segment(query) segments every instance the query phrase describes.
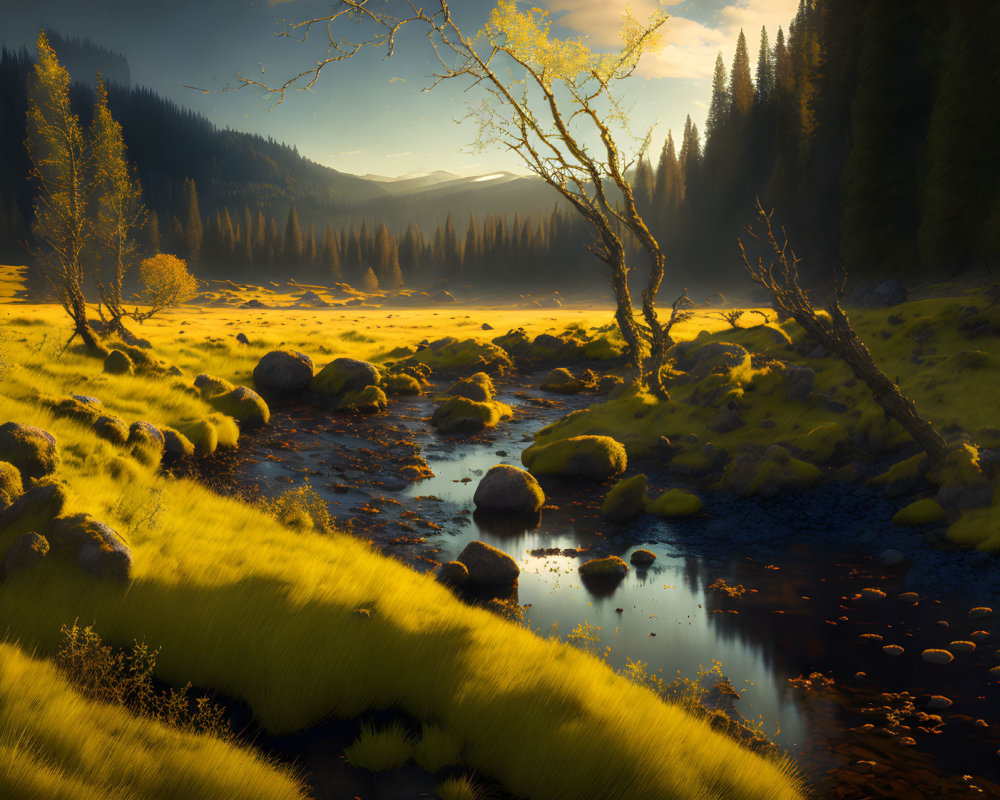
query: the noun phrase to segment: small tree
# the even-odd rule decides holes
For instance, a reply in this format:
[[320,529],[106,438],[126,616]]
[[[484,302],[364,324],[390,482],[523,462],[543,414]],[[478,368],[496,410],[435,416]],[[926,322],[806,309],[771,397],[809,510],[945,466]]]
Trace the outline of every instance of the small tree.
[[141,197],[141,186],[125,158],[125,148],[120,124],[113,118],[107,105],[107,93],[102,81],[98,75],[94,118],[92,128],[95,179],[98,192],[96,234],[102,257],[98,263],[97,278],[100,300],[107,312],[107,319],[99,303],[98,311],[105,323],[107,332],[123,332],[122,320],[128,313],[123,300],[123,287],[126,274],[132,267],[140,248],[136,236],[146,223],[147,211]]
[[846,281],[846,273],[842,270],[826,301],[825,310],[831,315],[829,324],[817,314],[806,291],[799,285],[797,264],[798,260],[783,230],[780,244],[772,224],[773,212],[767,213],[758,200],[758,222],[755,228],[748,229],[749,234],[771,252],[772,259],[766,266],[762,257],[752,264],[740,239],[739,246],[741,260],[751,279],[771,294],[778,311],[794,320],[826,348],[844,360],[872,391],[875,400],[889,416],[896,420],[933,461],[944,457],[946,446],[944,439],[928,421],[919,415],[912,400],[902,394],[899,388],[876,364],[869,350],[853,329],[847,316],[840,305]]
[[[634,137],[628,129],[628,110],[621,105],[618,84],[633,74],[642,55],[656,48],[667,15],[659,10],[642,24],[627,10],[623,21],[621,50],[607,54],[594,53],[580,41],[561,40],[551,35],[548,14],[537,9],[519,11],[514,0],[499,0],[479,34],[469,37],[454,20],[447,0],[437,0],[428,12],[411,0],[388,0],[377,4],[362,0],[339,0],[333,13],[293,25],[306,39],[314,26],[325,26],[331,52],[315,66],[274,87],[241,75],[238,88],[254,85],[282,100],[287,89],[303,82],[310,89],[328,65],[351,58],[366,48],[382,49],[391,58],[398,32],[408,24],[426,33],[439,67],[431,88],[446,80],[461,80],[484,91],[482,103],[468,115],[478,124],[477,148],[499,146],[517,155],[532,172],[547,182],[589,223],[594,239],[589,248],[607,265],[617,305],[616,317],[640,380],[660,397],[667,397],[662,384],[661,369],[681,298],[665,326],[656,313],[656,298],[664,275],[665,255],[640,214],[628,176],[647,151],[650,137]],[[636,238],[649,261],[648,281],[642,293],[643,325],[635,318],[627,278],[625,231]],[[354,30],[370,25],[369,38],[338,37],[342,26],[354,23]],[[620,151],[619,142],[630,142],[631,154]]]
[[25,141],[31,164],[31,175],[39,188],[34,203],[34,219],[32,230],[36,242],[33,253],[56,296],[73,321],[74,328],[70,342],[78,335],[93,354],[104,352],[87,320],[83,281],[85,252],[93,239],[87,211],[93,195],[92,148],[70,106],[68,72],[60,64],[43,29],[37,39],[38,56],[28,88],[27,137]]
[[147,310],[141,312],[137,306],[130,315],[140,324],[157,313],[167,308],[179,306],[194,296],[198,291],[197,281],[189,272],[185,261],[173,255],[161,253],[141,261],[140,272],[144,287],[138,298],[144,304],[148,306]]

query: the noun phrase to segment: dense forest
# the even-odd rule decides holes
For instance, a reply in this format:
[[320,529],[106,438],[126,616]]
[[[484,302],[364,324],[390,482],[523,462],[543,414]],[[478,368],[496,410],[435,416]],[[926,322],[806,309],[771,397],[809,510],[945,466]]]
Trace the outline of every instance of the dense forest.
[[[818,277],[842,263],[856,282],[892,275],[910,284],[994,266],[1000,253],[1000,136],[987,108],[1000,76],[990,37],[1000,23],[1000,2],[977,0],[942,5],[924,0],[904,4],[882,0],[803,0],[787,31],[761,32],[755,65],[742,31],[729,67],[719,53],[703,135],[691,119],[675,140],[671,132],[657,157],[642,159],[632,177],[640,207],[668,254],[668,280],[724,288],[740,275],[734,252],[736,239],[753,217],[755,197],[779,215],[808,271]],[[427,195],[395,196],[382,184],[331,170],[301,157],[292,147],[253,135],[218,129],[202,117],[120,80],[109,85],[109,105],[121,125],[151,212],[145,245],[184,255],[199,274],[262,281],[280,266],[282,274],[387,288],[444,278],[459,284],[588,288],[600,285],[601,266],[584,248],[589,232],[574,215],[526,180],[494,188],[478,188],[474,204],[467,193],[426,202]],[[32,195],[24,146],[25,89],[31,64],[28,53],[3,50],[0,64],[0,257],[23,259]],[[58,52],[80,64],[90,43],[55,39]],[[92,90],[80,83],[73,88],[82,123],[89,124]],[[97,48],[101,68],[128,79],[127,62]]]

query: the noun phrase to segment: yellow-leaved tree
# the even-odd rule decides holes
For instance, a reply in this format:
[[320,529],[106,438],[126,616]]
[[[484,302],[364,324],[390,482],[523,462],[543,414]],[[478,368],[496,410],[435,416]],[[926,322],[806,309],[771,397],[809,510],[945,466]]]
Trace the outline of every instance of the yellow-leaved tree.
[[[673,324],[683,317],[687,297],[678,297],[666,322],[659,320],[656,304],[665,269],[665,254],[638,211],[628,174],[648,149],[650,133],[638,137],[630,131],[619,83],[633,74],[643,55],[656,49],[668,15],[659,10],[642,22],[627,7],[623,20],[620,48],[610,53],[596,53],[579,39],[561,39],[552,34],[548,13],[538,9],[520,10],[514,0],[499,0],[482,29],[470,37],[456,23],[447,0],[429,3],[429,11],[410,0],[339,0],[333,13],[294,24],[290,32],[300,32],[305,40],[316,25],[324,27],[331,50],[317,65],[276,86],[240,75],[236,88],[255,85],[281,101],[290,88],[311,88],[329,65],[352,58],[369,47],[383,50],[387,58],[393,55],[397,35],[407,25],[424,31],[438,66],[431,88],[445,81],[460,80],[482,93],[469,115],[477,125],[476,148],[498,147],[516,154],[526,166],[561,194],[589,224],[594,237],[588,247],[606,264],[617,307],[616,318],[641,382],[660,397],[667,397],[660,375]],[[648,259],[648,275],[642,293],[642,318],[635,315],[629,288],[625,238],[633,235]]]
[[138,296],[140,301],[148,307],[143,312],[137,307],[130,315],[140,323],[167,308],[179,306],[197,294],[198,288],[197,280],[191,275],[184,260],[171,254],[159,253],[142,261],[140,265],[140,274],[145,289]]

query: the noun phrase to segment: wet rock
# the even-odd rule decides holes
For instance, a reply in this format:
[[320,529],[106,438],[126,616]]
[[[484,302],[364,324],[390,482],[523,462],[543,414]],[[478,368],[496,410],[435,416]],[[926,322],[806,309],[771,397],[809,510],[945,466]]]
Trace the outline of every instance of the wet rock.
[[494,401],[479,402],[460,396],[452,396],[437,408],[431,418],[431,424],[441,433],[471,434],[496,426],[501,420],[512,416],[512,409],[505,404]]
[[904,648],[900,646],[896,645],[885,645],[882,649],[883,653],[887,655],[894,656],[898,656],[904,654]]
[[386,395],[379,386],[368,386],[362,389],[348,392],[342,395],[337,403],[337,410],[358,414],[367,414],[378,413],[385,410],[388,404]]
[[904,563],[906,559],[901,551],[894,549],[890,549],[883,552],[880,557],[882,562],[885,566],[893,567],[898,566]]
[[132,374],[134,370],[133,362],[128,354],[118,349],[114,349],[106,356],[103,366],[103,371],[110,374]]
[[632,519],[642,514],[646,507],[647,502],[646,491],[647,477],[643,473],[632,477],[618,481],[607,494],[600,510],[600,515],[606,519],[619,522]]
[[357,359],[343,358],[338,358],[325,366],[312,380],[311,389],[326,398],[332,397],[352,392],[358,392],[370,386],[378,386],[381,382],[381,375],[378,369],[371,363]]
[[268,405],[258,393],[244,386],[235,386],[227,392],[208,398],[208,402],[217,410],[235,419],[242,429],[252,429],[262,427],[270,421],[270,411]]
[[562,394],[576,394],[582,392],[586,387],[586,383],[573,376],[573,375],[567,368],[558,368],[551,371],[542,383],[541,388],[544,391]]
[[656,558],[656,554],[646,549],[640,549],[633,552],[630,557],[630,563],[636,566],[641,567],[649,566]]
[[510,556],[497,548],[480,541],[472,541],[463,550],[456,560],[464,564],[468,571],[468,579],[469,583],[481,586],[509,586],[516,583],[519,575],[519,569],[515,560]]
[[607,557],[591,559],[580,565],[578,569],[582,576],[593,579],[604,579],[618,581],[628,575],[629,567],[619,556],[607,556]]
[[48,553],[50,548],[48,540],[43,536],[35,532],[28,532],[19,537],[8,549],[4,559],[4,574],[8,576],[20,570],[31,568],[41,561]]
[[867,600],[881,600],[886,598],[886,593],[881,589],[873,587],[866,588],[863,588],[860,593],[861,597]]
[[526,471],[509,465],[495,465],[485,474],[476,489],[474,499],[477,508],[483,511],[520,514],[525,513],[535,513],[541,509],[545,501],[544,492],[533,475]]
[[469,571],[465,564],[460,561],[451,561],[441,565],[437,570],[435,577],[439,582],[455,586],[465,586],[469,581]]
[[111,579],[127,582],[131,576],[132,556],[130,549],[116,532],[109,526],[85,514],[77,514],[72,516],[59,518],[53,524],[48,538],[54,554],[70,555],[90,576],[100,579]]
[[992,617],[993,613],[992,608],[982,606],[970,609],[969,616],[972,619],[983,619]]
[[950,708],[953,703],[949,698],[941,695],[932,695],[927,702],[926,707],[929,710],[944,710]]
[[470,376],[460,379],[451,385],[444,393],[449,396],[462,397],[477,402],[488,402],[493,400],[495,395],[495,388],[491,378],[485,372],[479,372]]
[[948,649],[949,651],[955,654],[968,654],[974,652],[976,648],[976,644],[971,641],[960,640],[958,641],[949,642]]
[[422,393],[422,387],[420,382],[415,376],[405,373],[386,376],[383,384],[388,394],[404,396],[418,395]]
[[0,460],[13,464],[20,472],[23,478],[41,478],[54,472],[60,461],[56,446],[56,440],[51,434],[35,426],[12,422],[7,422],[0,426]]
[[858,634],[858,642],[867,643],[880,643],[884,640],[882,634],[870,633]]
[[271,351],[261,358],[253,371],[253,379],[258,390],[286,393],[302,392],[308,387],[313,378],[313,365],[309,356],[293,351]]
[[921,654],[922,659],[928,663],[939,664],[950,664],[954,657],[949,650],[932,648],[930,649],[925,649]]
[[624,446],[611,437],[587,435],[568,438],[542,445],[535,444],[522,452],[522,462],[535,475],[549,475],[567,478],[577,477],[597,481],[603,481],[620,474],[627,468],[627,456]]
[[99,437],[117,445],[124,445],[128,439],[129,429],[125,422],[119,417],[111,415],[101,415],[94,421],[93,426],[95,432]]
[[0,511],[2,511],[24,493],[21,474],[17,467],[8,462],[0,461]]

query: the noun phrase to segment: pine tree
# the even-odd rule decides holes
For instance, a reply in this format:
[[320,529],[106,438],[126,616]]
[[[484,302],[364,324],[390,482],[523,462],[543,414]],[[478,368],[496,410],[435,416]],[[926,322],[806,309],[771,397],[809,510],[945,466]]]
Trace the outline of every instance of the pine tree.
[[713,81],[712,97],[706,121],[706,149],[712,146],[713,139],[720,131],[728,118],[732,104],[732,99],[727,86],[727,76],[721,50],[717,56]]
[[641,216],[647,216],[653,207],[653,198],[655,187],[655,177],[651,165],[644,155],[639,156],[632,182],[632,186],[636,204]]
[[198,264],[200,260],[204,233],[203,224],[199,208],[196,185],[194,180],[188,177],[184,181],[183,187],[185,202],[185,217],[183,231],[183,242],[186,261],[192,265]]
[[332,227],[328,224],[324,230],[321,263],[321,271],[325,271],[328,277],[337,282],[341,281],[343,277],[341,266],[341,262],[337,237]]
[[26,146],[31,163],[31,174],[39,190],[34,203],[33,235],[38,244],[35,253],[50,284],[74,324],[73,338],[79,335],[89,351],[98,353],[102,350],[87,320],[83,284],[85,251],[90,244],[91,232],[87,212],[93,189],[93,180],[90,174],[92,151],[77,117],[71,110],[69,92],[70,76],[60,65],[43,29],[37,40],[38,58],[29,81]]
[[753,109],[755,96],[751,76],[750,63],[746,41],[742,28],[738,37],[730,79],[729,93],[731,98],[731,107],[736,119],[745,119]]
[[302,265],[305,251],[305,245],[296,209],[293,204],[289,209],[286,222],[282,247],[283,258],[286,265],[291,269],[295,269]]
[[779,25],[774,53],[775,75],[774,97],[777,116],[777,132],[779,149],[790,155],[798,146],[798,123],[796,111],[796,99],[795,76],[790,55],[786,46],[784,34]]
[[442,266],[445,276],[450,280],[459,279],[462,275],[462,257],[461,246],[454,228],[450,212],[446,219],[442,242]]
[[481,257],[481,252],[482,246],[475,216],[474,214],[470,214],[469,221],[467,228],[463,253],[463,258],[467,273],[471,271],[467,268],[471,265],[478,265]]
[[254,260],[254,222],[249,207],[245,205],[242,218],[242,230],[239,245],[241,256],[244,262],[244,269],[250,271]]
[[771,101],[775,87],[775,77],[773,56],[769,43],[766,27],[762,27],[756,77],[756,100],[759,105],[765,105]]
[[127,164],[121,126],[112,116],[107,104],[107,92],[99,74],[95,92],[96,98],[92,127],[94,180],[98,196],[95,231],[98,248],[97,281],[100,299],[110,316],[105,320],[110,331],[123,332],[122,320],[126,314],[123,296],[123,289],[126,273],[134,266],[140,247],[136,237],[145,224],[148,213],[142,199],[142,191],[133,169]]
[[146,238],[146,246],[149,253],[154,254],[161,252],[162,248],[161,238],[161,234],[158,217],[155,211],[150,211],[145,228]]

